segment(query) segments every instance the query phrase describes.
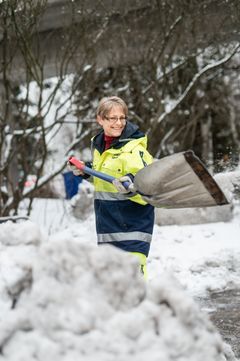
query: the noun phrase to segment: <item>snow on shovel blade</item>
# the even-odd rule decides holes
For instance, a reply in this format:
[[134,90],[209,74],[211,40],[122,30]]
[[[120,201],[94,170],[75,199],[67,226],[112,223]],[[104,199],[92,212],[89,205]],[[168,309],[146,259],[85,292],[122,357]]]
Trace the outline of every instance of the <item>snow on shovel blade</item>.
[[134,185],[140,194],[148,195],[148,197],[142,197],[149,203],[156,207],[177,208],[206,207],[220,205],[224,205],[229,203],[219,186],[193,151],[190,150],[185,152],[172,155],[161,159],[140,170],[136,175],[134,179]]

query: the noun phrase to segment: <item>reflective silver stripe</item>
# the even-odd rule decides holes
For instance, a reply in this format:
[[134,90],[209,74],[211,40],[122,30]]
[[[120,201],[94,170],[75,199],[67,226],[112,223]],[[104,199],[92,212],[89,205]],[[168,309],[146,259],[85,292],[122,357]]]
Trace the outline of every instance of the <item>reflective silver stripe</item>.
[[128,241],[133,240],[137,240],[145,242],[150,243],[152,238],[152,235],[148,233],[141,232],[135,231],[137,232],[115,233],[111,233],[99,234],[97,235],[98,239],[98,243],[113,242]]
[[101,200],[116,201],[122,200],[126,200],[130,197],[127,195],[118,193],[117,191],[116,193],[110,192],[101,192],[95,191],[94,196],[95,199]]
[[124,139],[119,139],[119,142],[126,142],[131,141],[137,139],[135,138],[126,138]]

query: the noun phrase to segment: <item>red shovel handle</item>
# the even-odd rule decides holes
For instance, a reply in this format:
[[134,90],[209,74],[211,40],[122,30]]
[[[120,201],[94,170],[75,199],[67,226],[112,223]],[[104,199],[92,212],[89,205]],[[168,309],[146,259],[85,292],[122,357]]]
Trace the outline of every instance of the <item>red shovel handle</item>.
[[[99,178],[110,183],[112,183],[115,179],[116,178],[112,176],[95,170],[89,167],[85,166],[84,162],[80,161],[74,157],[70,157],[68,161],[86,174]],[[130,182],[126,181],[122,183],[125,188],[128,189],[129,185],[129,183]]]
[[73,157],[71,157],[68,159],[69,163],[73,164],[74,165],[80,170],[84,170],[85,165],[84,162],[81,161],[72,156]]

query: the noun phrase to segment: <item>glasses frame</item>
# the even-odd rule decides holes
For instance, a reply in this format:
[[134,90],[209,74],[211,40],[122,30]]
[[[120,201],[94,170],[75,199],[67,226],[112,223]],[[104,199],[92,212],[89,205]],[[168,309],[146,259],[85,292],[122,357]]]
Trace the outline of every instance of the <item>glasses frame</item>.
[[105,118],[109,123],[114,124],[119,120],[120,120],[122,124],[126,122],[127,121],[127,117],[110,117],[104,116],[104,120]]

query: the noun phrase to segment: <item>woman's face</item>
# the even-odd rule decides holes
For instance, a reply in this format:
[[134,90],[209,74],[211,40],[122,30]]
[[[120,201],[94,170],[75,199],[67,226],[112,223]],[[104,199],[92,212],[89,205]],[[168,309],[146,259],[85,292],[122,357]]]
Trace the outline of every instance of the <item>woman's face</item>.
[[105,117],[97,116],[97,121],[102,127],[104,131],[105,135],[113,137],[119,137],[121,134],[125,126],[126,122],[126,117],[124,112],[121,106],[116,105],[112,107],[112,108],[109,112]]

